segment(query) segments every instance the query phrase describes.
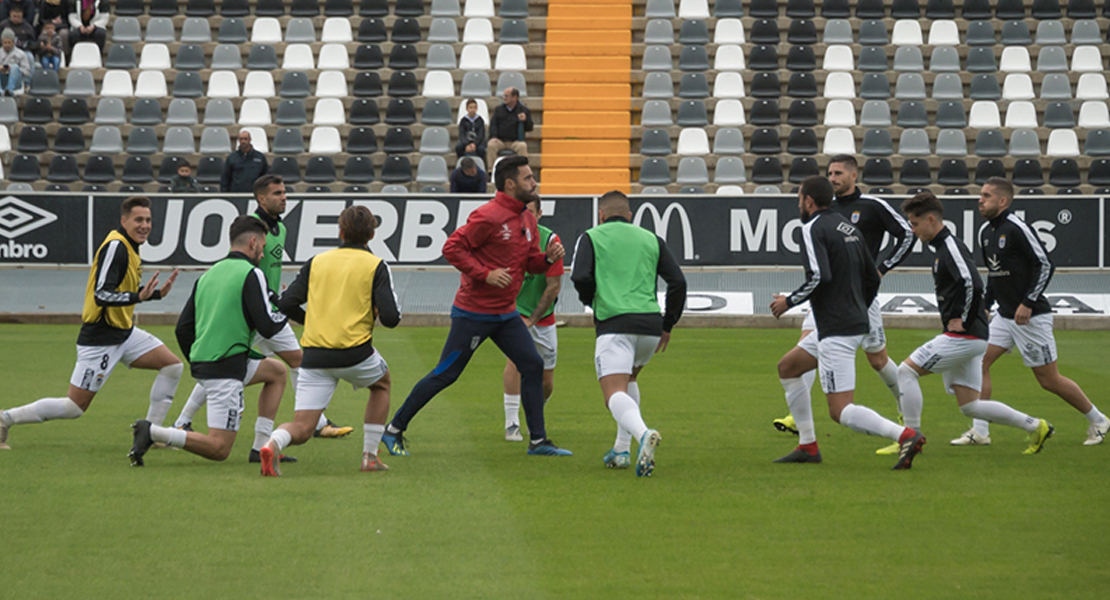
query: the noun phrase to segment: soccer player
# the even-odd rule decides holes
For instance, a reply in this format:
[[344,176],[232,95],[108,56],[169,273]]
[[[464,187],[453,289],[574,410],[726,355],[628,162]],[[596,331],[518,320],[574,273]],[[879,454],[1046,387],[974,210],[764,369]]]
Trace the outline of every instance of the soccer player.
[[[1087,417],[1089,423],[1085,445],[1102,444],[1110,427],[1110,420],[1094,406],[1082,390],[1075,382],[1059,373],[1051,308],[1044,294],[1054,270],[1044,247],[1034,231],[1011,210],[1014,194],[1013,185],[1004,178],[992,177],[983,184],[979,201],[979,213],[990,222],[980,231],[980,243],[988,271],[984,305],[988,311],[997,301],[998,311],[990,321],[989,343],[983,362],[983,397],[989,397],[991,392],[990,367],[1005,353],[1009,352],[1016,346],[1021,352],[1024,364],[1031,369],[1042,388],[1060,397]],[[971,430],[950,442],[954,445],[987,445],[991,443],[987,421],[975,420]]]
[[[628,197],[618,191],[609,191],[599,199],[599,225],[584,232],[577,240],[571,277],[582,303],[593,308],[596,331],[595,360],[597,376],[606,405],[617,423],[617,435],[614,447],[603,456],[603,463],[609,468],[627,468],[630,463],[630,438],[635,437],[640,445],[635,470],[638,477],[650,476],[654,469],[654,452],[662,437],[657,430],[648,428],[642,417],[637,376],[654,354],[667,349],[673,327],[681,317],[686,299],[686,280],[673,255],[660,237],[631,223],[632,217]],[[657,297],[657,280],[660,276],[666,283],[665,314],[661,315]]]
[[[871,257],[877,266],[880,277],[898,265],[907,257],[914,240],[908,224],[888,203],[879,198],[862,194],[857,186],[858,168],[856,159],[849,155],[836,155],[830,158],[827,175],[835,194],[831,210],[844,216],[851,224],[859,229]],[[868,307],[869,330],[863,341],[862,347],[870,365],[878,374],[897,402],[900,397],[898,374],[898,365],[887,355],[880,303],[876,297]],[[816,327],[811,310],[803,321],[801,339],[810,335]],[[774,422],[777,429],[797,433],[789,415]],[[884,235],[889,235],[893,243],[885,258],[880,258]],[[899,450],[897,443],[878,450],[878,454],[897,454]],[[814,372],[803,374],[803,381],[812,388]]]
[[361,471],[388,471],[377,455],[389,409],[391,380],[386,362],[372,344],[375,317],[386,327],[394,328],[401,318],[388,265],[369,251],[367,244],[373,237],[376,226],[375,216],[365,206],[350,206],[341,213],[338,221],[341,246],[310,258],[281,298],[279,306],[289,317],[305,323],[302,341],[305,352],[303,365],[296,389],[296,403],[293,422],[281,425],[262,449],[262,476],[280,476],[277,457],[290,444],[302,444],[312,437],[318,420],[330,402],[339,382],[346,381],[355,389],[370,388],[364,419],[364,442]]
[[779,317],[792,307],[809,300],[816,324],[815,334],[806,337],[780,360],[778,369],[788,405],[797,425],[800,442],[796,449],[775,462],[800,463],[819,463],[822,459],[815,436],[809,388],[800,376],[819,367],[822,389],[826,393],[831,419],[855,431],[889,438],[900,443],[900,453],[894,469],[909,469],[925,442],[925,437],[912,428],[899,426],[870,409],[853,403],[855,380],[855,355],[870,330],[868,310],[878,290],[880,277],[859,229],[841,215],[830,210],[834,188],[827,178],[812,176],[803,181],[799,191],[799,208],[803,222],[802,236],[805,282],[788,296],[775,295],[770,307],[774,317]]
[[934,249],[933,279],[944,332],[916,349],[899,367],[899,373],[903,412],[907,428],[920,429],[923,397],[918,378],[933,373],[942,373],[947,393],[955,395],[961,412],[965,415],[1022,429],[1030,434],[1030,445],[1023,453],[1034,454],[1040,451],[1054,430],[1045,420],[1033,418],[997,401],[980,398],[983,356],[987,349],[988,323],[982,300],[983,286],[975,267],[970,250],[947,229],[943,220],[943,206],[933,193],[923,192],[903,202],[902,208],[915,235]]
[[[266,245],[258,266],[265,276],[271,301],[275,304],[281,293],[281,275],[286,235],[286,229],[281,217],[286,209],[286,189],[281,175],[268,174],[260,177],[255,181],[253,189],[258,208],[252,215],[262,221],[267,226]],[[292,328],[288,326],[271,340],[257,334],[253,344],[266,356],[277,356],[289,366],[290,378],[295,389],[303,354]],[[262,444],[271,436],[279,404],[259,401],[259,412],[255,426],[255,441],[249,456],[249,462],[260,463],[259,452]],[[174,427],[190,430],[193,416],[204,405],[205,393],[201,386],[196,384]],[[315,434],[320,437],[344,437],[352,432],[354,428],[337,426],[322,415]],[[282,462],[295,462],[296,458],[285,456]]]
[[[545,406],[553,394],[554,370],[557,362],[558,342],[554,314],[554,306],[561,288],[561,281],[564,271],[563,260],[559,259],[553,263],[545,274],[526,274],[516,301],[516,306],[543,361],[543,399]],[[512,361],[507,359],[503,377],[505,420],[505,440],[510,441],[523,441],[519,419],[520,399],[520,375]],[[547,227],[538,224],[539,235],[537,241],[541,249],[545,249],[551,240],[562,243],[558,236]],[[542,215],[539,197],[535,196],[527,205],[527,209],[533,214],[538,222]]]
[[466,224],[451,234],[442,248],[443,256],[461,272],[461,282],[451,310],[452,324],[437,367],[417,383],[388,426],[382,440],[392,455],[408,455],[403,434],[413,417],[441,391],[454,383],[482,342],[489,337],[521,373],[521,399],[530,436],[528,455],[569,456],[571,451],[560,448],[546,437],[542,385],[543,363],[514,303],[526,273],[546,273],[566,252],[557,240],[551,240],[544,252],[535,243],[539,234],[535,218],[524,206],[534,197],[537,184],[526,157],[516,156],[500,160],[495,168],[496,197],[471,213]]
[[[132,466],[143,466],[145,453],[156,442],[187,451],[215,461],[223,461],[228,457],[237,434],[244,406],[243,391],[248,369],[250,347],[256,330],[267,338],[275,336],[286,326],[285,316],[273,310],[267,296],[264,274],[256,267],[265,247],[266,226],[257,219],[240,215],[230,226],[230,254],[212,266],[196,283],[178,319],[175,334],[182,350],[189,359],[191,374],[203,387],[207,395],[208,435],[157,425],[148,420],[138,420],[133,425],[133,445],[128,455]],[[286,381],[282,377],[264,389],[264,393],[274,393],[279,399]]]
[[76,419],[83,415],[118,363],[122,361],[128,367],[154,370],[158,372],[151,390],[147,420],[161,423],[168,413],[184,368],[182,362],[159,339],[134,325],[134,306],[141,302],[160,300],[170,293],[179,271],[174,270],[162,286],[158,287],[159,273],[155,274],[145,285],[141,285],[142,269],[139,248],[147,239],[152,227],[151,202],[147,197],[135,196],[124,200],[121,205],[120,227],[110,232],[98,248],[91,267],[86,289],[81,328],[77,341],[77,361],[71,377],[67,396],[58,398],[43,398],[29,404],[0,412],[0,449],[9,449],[7,442],[10,428],[15,425],[37,423],[57,419]]

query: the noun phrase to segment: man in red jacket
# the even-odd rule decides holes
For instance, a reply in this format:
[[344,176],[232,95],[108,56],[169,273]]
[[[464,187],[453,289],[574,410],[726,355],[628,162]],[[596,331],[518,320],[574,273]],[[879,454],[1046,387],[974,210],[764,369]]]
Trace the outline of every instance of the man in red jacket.
[[480,344],[489,337],[517,367],[521,375],[521,401],[530,435],[528,455],[569,456],[570,451],[558,447],[545,436],[542,380],[543,363],[516,308],[516,299],[526,273],[544,273],[565,254],[564,246],[553,239],[544,252],[539,250],[537,220],[525,206],[535,195],[537,185],[526,157],[517,156],[501,160],[495,170],[496,195],[492,200],[471,213],[465,225],[454,232],[444,244],[442,254],[461,274],[461,282],[451,310],[452,324],[438,365],[415,386],[388,426],[381,440],[392,455],[408,455],[403,434],[412,418],[441,391],[455,382]]

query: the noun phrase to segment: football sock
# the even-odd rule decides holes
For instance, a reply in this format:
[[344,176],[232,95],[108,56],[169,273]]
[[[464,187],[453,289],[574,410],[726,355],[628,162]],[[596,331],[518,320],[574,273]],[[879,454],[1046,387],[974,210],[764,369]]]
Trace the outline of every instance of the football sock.
[[1001,424],[1022,429],[1028,432],[1033,432],[1038,428],[1040,420],[1029,416],[1000,402],[989,400],[976,400],[959,407],[964,415],[987,421]]
[[813,380],[811,376],[809,386],[805,381],[805,375],[801,377],[780,379],[785,393],[786,401],[799,433],[799,444],[803,445],[816,442],[815,428],[812,410],[810,392]]
[[[616,439],[614,445],[614,450],[618,452],[625,452],[630,450],[632,436],[623,428],[618,423]],[[637,382],[629,382],[626,394],[633,399],[638,406],[640,403],[640,394]]]
[[266,442],[272,435],[274,424],[274,420],[259,416],[256,420],[255,425],[255,435],[254,442],[252,446],[252,450],[260,451]]
[[616,392],[609,399],[609,409],[619,426],[639,441],[648,429],[641,416],[638,404],[626,392]]
[[973,424],[973,428],[975,432],[981,436],[985,437],[989,437],[989,422],[985,420],[979,419],[974,419]]
[[286,429],[277,429],[269,441],[275,449],[276,454],[280,455],[283,450],[291,443],[291,435]]
[[505,421],[505,427],[507,428],[513,425],[519,425],[519,411],[521,398],[519,394],[503,394]]
[[321,413],[320,417],[316,426],[315,431],[321,431],[327,424],[327,419],[324,413]]
[[898,369],[900,388],[902,396],[900,404],[900,409],[903,415],[905,426],[915,429],[920,429],[923,406],[923,396],[919,382],[919,374],[907,364],[903,363]]
[[206,402],[206,394],[204,388],[198,382],[194,387],[181,413],[174,424],[174,428],[180,428],[192,422],[196,413]]
[[906,428],[886,419],[870,408],[854,404],[850,404],[842,410],[840,417],[841,424],[857,432],[884,437],[897,441]]
[[813,369],[801,375],[800,379],[807,389],[812,389],[817,376],[817,369]]
[[904,411],[901,402],[899,368],[898,364],[888,357],[888,361],[883,368],[877,371],[878,374],[890,391],[898,404],[898,409],[900,413]]
[[1085,413],[1085,415],[1091,424],[1100,425],[1107,421],[1107,417],[1102,413],[1092,404],[1092,408],[1090,412]]
[[386,427],[381,424],[372,424],[366,423],[364,426],[364,452],[373,455],[377,455],[382,436]]
[[168,446],[176,448],[184,448],[187,440],[187,432],[179,429],[152,425],[150,430],[152,441],[162,443]]
[[6,411],[7,417],[4,421],[10,425],[37,423],[58,419],[77,419],[85,413],[71,400],[67,397],[60,398],[43,398],[29,404]]
[[172,407],[173,398],[184,370],[184,364],[179,362],[175,364],[166,366],[159,370],[150,392],[150,405],[146,419],[154,425],[161,426]]
[[810,442],[812,443],[799,444],[797,448],[805,452],[811,456],[816,456],[819,452],[818,444],[815,442]]

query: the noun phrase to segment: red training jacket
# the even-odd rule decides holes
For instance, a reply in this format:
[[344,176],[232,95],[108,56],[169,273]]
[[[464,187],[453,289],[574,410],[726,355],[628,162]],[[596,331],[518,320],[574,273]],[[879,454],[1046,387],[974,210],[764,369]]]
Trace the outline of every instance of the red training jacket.
[[[545,273],[550,268],[544,251],[540,250],[536,241],[539,236],[535,217],[517,200],[499,191],[491,201],[474,210],[469,216],[465,225],[452,233],[444,244],[442,253],[446,260],[461,272],[460,285],[453,304],[462,310],[485,314],[506,314],[515,311],[515,302],[524,278],[524,273]],[[498,268],[507,268],[512,278],[511,285],[501,289],[487,283],[486,278],[491,271]]]

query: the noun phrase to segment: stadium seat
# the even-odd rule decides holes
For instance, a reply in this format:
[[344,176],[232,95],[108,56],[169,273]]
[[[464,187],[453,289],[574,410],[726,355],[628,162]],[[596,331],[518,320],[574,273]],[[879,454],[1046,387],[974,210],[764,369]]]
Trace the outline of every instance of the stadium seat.
[[687,99],[701,99],[710,97],[708,82],[704,73],[685,73],[680,80],[678,93],[679,97]]
[[[889,156],[893,155],[893,144],[890,129],[869,129],[864,132],[861,150],[865,156]],[[906,133],[913,130],[903,130],[901,139],[905,140]],[[904,155],[907,154],[905,148],[900,147],[900,153]]]
[[1103,74],[1095,73],[1085,73],[1081,74],[1075,88],[1075,98],[1078,100],[1105,100],[1110,99],[1110,94],[1107,89],[1107,82]]
[[221,179],[224,168],[224,161],[222,157],[218,156],[205,156],[200,159],[197,165],[196,176],[198,183],[205,184],[219,183]]
[[899,171],[899,183],[908,186],[927,186],[933,183],[931,171],[928,161],[924,159],[911,159],[903,162]]
[[942,185],[953,186],[962,186],[969,185],[970,181],[967,163],[962,159],[943,159],[940,164],[937,175],[937,183]]
[[397,125],[408,125],[416,123],[415,107],[412,101],[406,98],[393,98],[388,105],[386,112],[385,123]]
[[924,42],[923,36],[920,24],[917,20],[907,20],[895,20],[893,31],[891,35],[892,43],[896,46],[921,46]]
[[143,184],[154,181],[152,162],[148,156],[128,156],[124,164],[121,179],[124,183]]
[[[30,124],[45,124],[54,122],[54,112],[50,100],[45,98],[28,98],[24,105],[22,113],[22,122]],[[17,115],[16,121],[20,120]]]
[[311,94],[308,76],[305,72],[295,71],[289,71],[284,74],[279,91],[279,96],[283,98],[306,98]]
[[680,131],[677,147],[677,154],[681,156],[704,156],[710,152],[708,137],[704,129],[700,128],[685,128]]
[[387,41],[386,27],[383,20],[376,18],[365,18],[360,22],[356,40],[362,43],[378,43]]
[[354,38],[349,18],[330,17],[325,20],[322,28],[320,41],[326,44],[334,43],[343,44],[354,42]]
[[242,101],[239,117],[238,124],[244,126],[267,126],[272,124],[272,120],[269,105],[267,100],[262,98],[249,98]]
[[1044,185],[1045,181],[1044,177],[1043,170],[1038,160],[1034,159],[1023,159],[1015,162],[1012,171],[1012,180],[1014,185],[1025,187],[1038,187]]
[[[851,47],[844,45],[831,45],[826,47],[822,64],[822,68],[827,71],[852,71],[855,67],[855,59]],[[885,68],[885,55],[884,57],[884,70]]]
[[1009,155],[1018,157],[1027,156],[1040,156],[1042,153],[1040,142],[1036,131],[1029,129],[1020,129],[1012,132],[1010,138],[1010,142]]
[[[303,100],[286,98],[279,102],[274,115],[274,124],[285,126],[301,126],[307,123],[307,112]],[[262,126],[269,125],[268,101],[260,99],[248,99],[243,101],[243,108],[247,107],[247,102],[262,102],[265,106],[264,114],[258,123],[240,123],[246,125],[258,125]],[[320,105],[326,101],[330,103],[335,102],[336,98],[321,98],[317,102],[314,112],[321,115],[326,113]],[[325,104],[324,107],[335,108],[334,104]],[[341,119],[343,114],[341,104],[339,115]],[[249,111],[240,111],[244,114]]]
[[372,71],[363,71],[356,74],[352,87],[352,94],[356,97],[378,97],[383,95],[383,89],[379,74]]
[[714,182],[718,184],[742,184],[746,182],[747,178],[743,160],[738,157],[732,156],[726,156],[719,159],[716,164],[714,170]]
[[1098,23],[1094,18],[1075,21],[1072,25],[1070,43],[1074,45],[1097,45],[1103,43],[1104,38]]
[[893,62],[893,70],[897,72],[915,72],[919,73],[924,71],[924,59],[920,48],[916,46],[902,46],[897,48]]
[[346,152],[353,154],[371,154],[378,151],[378,145],[377,138],[373,129],[365,127],[355,127],[348,133]]
[[1005,22],[1002,27],[1000,35],[1001,43],[1006,46],[1015,45],[1031,45],[1033,41],[1028,24],[1021,20],[1011,20]]
[[882,20],[865,20],[860,24],[857,42],[863,45],[886,45],[890,42],[886,26]]
[[1095,101],[1086,101],[1081,104],[1079,112],[1078,126],[1087,129],[1095,129],[1110,128],[1110,112],[1105,102]]
[[1005,127],[1010,128],[1034,128],[1038,127],[1037,112],[1033,103],[1026,101],[1016,101],[1010,103],[1007,108],[1005,120]]
[[781,37],[776,21],[769,19],[758,19],[753,22],[748,36],[751,43],[765,45],[774,45],[780,43]]
[[[683,71],[695,71],[699,72],[708,70],[709,66],[708,54],[705,47],[700,45],[683,45],[679,58],[678,68]],[[523,53],[522,47],[518,46],[508,46],[502,45],[502,49],[509,48],[521,48],[521,53]],[[499,60],[497,69],[501,69]],[[501,56],[500,50],[498,54],[499,59]]]
[[707,19],[711,16],[709,10],[707,0],[680,0],[678,12],[679,19]]
[[855,99],[855,85],[851,74],[844,72],[833,72],[828,74],[825,82],[824,97],[828,99]]
[[1032,69],[1032,65],[1028,49],[1022,46],[1011,46],[1003,48],[999,65],[999,70],[1005,73],[1029,73]]
[[[365,98],[355,98],[352,103],[349,114],[349,123],[353,125],[371,125],[380,122],[380,111],[376,101]],[[449,112],[446,123],[451,123]],[[427,111],[427,103],[424,111]],[[428,102],[436,102],[434,100]]]
[[688,157],[680,159],[676,174],[675,182],[680,185],[689,186],[701,186],[709,183],[708,170],[705,160],[700,157]]
[[272,147],[272,151],[277,154],[299,154],[305,152],[304,139],[301,131],[297,128],[286,127],[278,129],[275,134]]
[[767,128],[761,128],[753,131],[749,141],[749,148],[750,152],[763,155],[772,154],[780,154],[782,150],[779,132],[775,129]]
[[135,49],[133,43],[115,43],[108,47],[107,57],[104,61],[104,67],[110,69],[136,69],[138,64]]
[[191,129],[187,127],[177,126],[167,128],[163,142],[162,153],[169,154],[190,155],[196,152],[195,141]]
[[270,98],[275,96],[276,92],[273,77],[269,71],[253,71],[247,73],[244,83],[243,88],[242,96],[246,98],[256,97],[263,98]]
[[153,126],[162,124],[164,120],[164,116],[159,101],[151,98],[142,99],[136,100],[132,108],[130,123],[133,125],[148,126]]
[[641,124],[645,127],[650,127],[671,126],[673,122],[670,106],[666,101],[660,100],[649,100],[644,102],[641,114]]
[[777,18],[779,14],[778,4],[776,0],[752,0],[750,4],[748,13],[750,17],[767,18]]
[[222,44],[242,44],[247,42],[249,38],[244,20],[240,18],[225,18],[221,20],[217,33],[217,41]]
[[369,183],[375,180],[375,175],[372,161],[369,157],[354,155],[347,158],[343,171],[343,181],[350,183]]
[[746,124],[744,109],[739,100],[728,99],[718,101],[714,109],[713,124],[719,126],[741,126]]
[[1047,144],[1046,151],[1047,155],[1053,157],[1078,157],[1080,154],[1078,138],[1074,130],[1068,129],[1055,129],[1050,133]]
[[885,16],[885,8],[882,0],[859,0],[856,5],[856,17],[862,19],[883,19]]
[[786,16],[795,19],[810,19],[816,16],[816,11],[813,0],[788,0],[786,7]]
[[1068,70],[1068,65],[1066,53],[1062,47],[1050,46],[1052,47],[1042,47],[1038,55],[1037,66],[1036,71],[1043,73],[1066,73]]
[[117,16],[113,22],[111,33],[113,44],[134,44],[142,41],[142,34],[140,24],[137,18],[130,16]]
[[973,100],[998,100],[1002,98],[1001,89],[997,78],[992,74],[981,74],[973,76],[969,89],[969,93],[968,97]]
[[318,59],[317,68],[323,70],[345,70],[350,68],[349,55],[345,46],[341,44],[329,43],[323,45],[320,49]]
[[756,158],[753,162],[751,181],[758,184],[770,184],[781,183],[784,181],[782,164],[778,156],[762,156]]
[[[654,72],[652,73],[646,73],[642,91],[642,97],[647,99],[674,98],[674,85],[670,73],[660,72]],[[739,74],[733,74],[738,77]]]
[[391,29],[390,40],[395,43],[412,44],[422,41],[422,35],[419,22],[414,18],[402,18],[395,21]]
[[109,155],[123,153],[123,145],[121,132],[118,127],[110,125],[97,126],[94,131],[92,137],[89,147],[89,151],[95,154],[104,154]]
[[[847,19],[837,18],[827,20],[822,33],[822,41],[826,44],[841,44],[850,45],[855,43],[855,38],[851,24]],[[743,43],[742,39],[741,41],[736,43]],[[718,28],[720,27],[720,23],[718,23]]]
[[1062,22],[1058,20],[1046,20],[1038,23],[1035,35],[1035,43],[1040,46],[1063,45],[1067,43],[1064,26]]
[[212,29],[208,22],[207,18],[190,17],[186,18],[182,26],[180,41],[187,44],[202,44],[212,42]]
[[787,31],[787,44],[804,45],[816,44],[818,41],[818,36],[816,26],[812,20],[804,19],[793,19]]
[[313,129],[310,137],[309,146],[309,153],[313,155],[330,155],[342,153],[342,147],[340,134],[338,128],[327,126],[320,126]]
[[167,110],[166,121],[166,125],[187,126],[191,126],[197,124],[198,120],[198,114],[196,104],[192,99],[182,98],[176,98],[171,101]]
[[727,127],[723,127],[718,130],[714,137],[713,148],[712,153],[720,155],[733,155],[740,156],[744,154],[745,150],[742,133],[739,128]]
[[190,44],[178,48],[174,61],[174,68],[180,70],[197,71],[208,67],[203,48],[200,45]]
[[679,106],[677,111],[676,124],[682,127],[704,127],[708,125],[708,119],[706,107],[704,102],[699,100],[685,100]]
[[894,183],[893,168],[890,160],[883,158],[869,158],[864,163],[861,175],[861,181],[868,185],[890,185]]
[[222,127],[205,127],[202,132],[199,147],[199,152],[206,155],[210,154],[225,155],[231,152],[231,144],[230,137],[226,128]]
[[[83,132],[79,128],[70,126],[64,126],[57,129],[54,134],[53,143],[53,148],[55,152],[73,154],[85,151],[85,141]],[[10,140],[8,144],[10,147]]]
[[433,17],[456,17],[461,16],[461,10],[459,0],[432,0],[429,14]]
[[[306,71],[316,68],[315,61],[312,49],[308,44],[293,43],[286,45],[281,67],[283,70]],[[272,70],[276,68],[276,64],[271,67],[264,64],[260,67],[253,66],[257,53],[254,51],[258,48],[265,48],[265,46],[257,46],[251,50],[251,56],[248,60],[248,68],[261,68],[267,70]]]
[[317,102],[313,112],[313,125],[320,126],[342,126],[347,124],[345,112],[342,101],[338,98],[320,98]]
[[819,121],[816,104],[809,100],[793,100],[788,108],[787,119],[787,123],[792,126],[799,127],[812,127],[817,125]]
[[935,125],[940,128],[944,129],[955,128],[964,128],[968,126],[968,118],[967,114],[964,110],[962,102],[950,100],[939,102],[935,115]]
[[386,157],[381,174],[381,181],[388,183],[406,183],[412,181],[413,177],[411,164],[407,156],[392,155]]
[[285,156],[277,156],[271,161],[270,170],[271,173],[282,176],[286,183],[298,183],[302,180],[300,167],[295,157]]
[[434,18],[431,23],[426,41],[433,43],[443,43],[454,44],[459,42],[459,35],[457,25],[453,19],[443,18]]
[[1073,129],[1076,125],[1075,115],[1070,104],[1065,102],[1049,102],[1044,108],[1043,126],[1052,129],[1066,128]]
[[[859,121],[859,125],[866,127],[887,127],[892,125],[891,113],[890,106],[887,102],[878,100],[869,100],[864,102],[860,112]],[[831,101],[826,107],[826,114],[828,114],[832,102],[848,102],[839,100],[837,101]]]

